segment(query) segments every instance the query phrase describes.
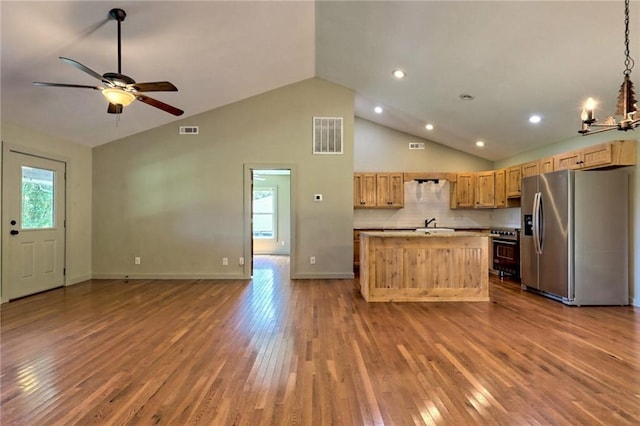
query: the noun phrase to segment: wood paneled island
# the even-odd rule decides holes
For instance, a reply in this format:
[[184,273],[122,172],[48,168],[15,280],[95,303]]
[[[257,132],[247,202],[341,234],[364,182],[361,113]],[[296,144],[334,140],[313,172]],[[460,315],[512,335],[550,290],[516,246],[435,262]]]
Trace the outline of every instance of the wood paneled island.
[[488,287],[489,271],[489,246],[487,234],[473,232],[427,233],[421,232],[401,231],[403,232],[364,232],[360,234],[360,289],[363,296],[368,302],[411,301],[489,301]]

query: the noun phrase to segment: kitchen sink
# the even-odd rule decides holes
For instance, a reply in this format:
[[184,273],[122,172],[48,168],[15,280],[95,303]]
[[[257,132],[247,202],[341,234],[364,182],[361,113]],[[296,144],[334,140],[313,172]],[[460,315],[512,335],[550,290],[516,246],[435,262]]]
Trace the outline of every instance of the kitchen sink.
[[444,233],[455,232],[455,229],[451,228],[418,228],[414,231],[416,232],[433,233]]

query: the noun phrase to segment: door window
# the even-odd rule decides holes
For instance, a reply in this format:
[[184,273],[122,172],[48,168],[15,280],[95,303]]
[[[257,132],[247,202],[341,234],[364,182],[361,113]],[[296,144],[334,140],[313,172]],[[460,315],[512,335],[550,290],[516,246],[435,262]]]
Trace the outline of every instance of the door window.
[[55,196],[54,190],[55,172],[51,170],[22,166],[21,205],[21,229],[41,229],[54,228],[55,218],[54,200]]

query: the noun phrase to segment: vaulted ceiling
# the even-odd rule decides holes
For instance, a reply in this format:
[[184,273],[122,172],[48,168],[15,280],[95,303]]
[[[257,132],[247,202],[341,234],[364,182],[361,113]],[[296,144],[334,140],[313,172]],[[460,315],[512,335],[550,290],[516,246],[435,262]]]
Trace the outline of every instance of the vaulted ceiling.
[[[87,145],[95,146],[225,105],[291,83],[316,76],[355,90],[357,116],[494,161],[577,135],[581,105],[588,95],[599,100],[598,116],[613,114],[624,67],[624,5],[622,0],[599,1],[412,1],[288,1],[133,1],[113,2],[91,1],[1,1],[1,61],[2,119]],[[61,56],[72,58],[101,74],[117,70],[116,21],[108,19],[108,11],[117,6],[128,13],[122,25],[122,72],[140,82],[169,80],[179,88],[179,92],[148,94],[185,111],[179,118],[136,101],[119,116],[106,113],[107,104],[99,92],[81,89],[35,87],[33,81],[94,85],[101,82],[57,59]],[[631,54],[640,57],[640,1],[631,1]],[[394,79],[392,71],[399,68],[408,73],[403,80]],[[539,114],[543,120],[535,126],[527,120],[531,114]],[[461,93],[474,96],[472,101],[461,100]],[[478,139],[486,143],[481,150],[474,145]],[[380,115],[373,111],[375,105],[384,108]],[[640,70],[631,76],[640,83]],[[424,128],[428,122],[435,126],[430,132]]]

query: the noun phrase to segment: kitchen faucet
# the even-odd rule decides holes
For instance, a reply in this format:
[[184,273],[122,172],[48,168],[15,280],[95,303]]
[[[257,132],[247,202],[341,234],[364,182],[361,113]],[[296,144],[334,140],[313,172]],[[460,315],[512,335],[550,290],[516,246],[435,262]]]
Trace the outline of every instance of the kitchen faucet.
[[425,228],[429,227],[429,224],[433,223],[433,227],[435,228],[437,226],[435,222],[436,220],[435,216],[434,218],[428,219],[425,220]]

